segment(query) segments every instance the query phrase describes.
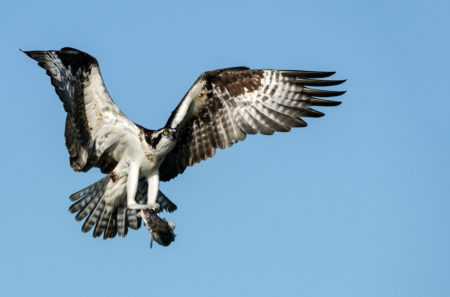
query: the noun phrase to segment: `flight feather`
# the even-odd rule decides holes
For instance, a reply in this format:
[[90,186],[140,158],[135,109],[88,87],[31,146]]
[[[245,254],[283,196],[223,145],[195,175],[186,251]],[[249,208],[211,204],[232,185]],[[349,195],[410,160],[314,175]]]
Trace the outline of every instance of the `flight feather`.
[[200,76],[174,111],[168,121],[166,126],[177,130],[177,143],[175,147],[167,156],[160,168],[160,180],[167,181],[184,172],[185,168],[213,156],[218,148],[228,147],[239,141],[244,140],[247,134],[254,134],[259,133],[271,136],[275,131],[282,132],[287,132],[293,127],[304,127],[308,124],[301,117],[319,117],[325,115],[309,107],[313,106],[334,106],[341,103],[337,101],[327,100],[319,97],[329,97],[342,95],[345,91],[335,91],[312,89],[307,86],[335,86],[345,81],[343,80],[324,80],[316,79],[331,76],[334,72],[299,71],[291,70],[255,70],[244,67],[236,67],[206,72]]

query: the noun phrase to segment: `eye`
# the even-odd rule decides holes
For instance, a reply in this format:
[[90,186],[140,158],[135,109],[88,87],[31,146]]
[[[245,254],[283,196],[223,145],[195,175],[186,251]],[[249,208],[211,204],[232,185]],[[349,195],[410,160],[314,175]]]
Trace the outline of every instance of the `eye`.
[[165,136],[169,135],[169,131],[168,130],[164,130],[163,133],[164,137]]

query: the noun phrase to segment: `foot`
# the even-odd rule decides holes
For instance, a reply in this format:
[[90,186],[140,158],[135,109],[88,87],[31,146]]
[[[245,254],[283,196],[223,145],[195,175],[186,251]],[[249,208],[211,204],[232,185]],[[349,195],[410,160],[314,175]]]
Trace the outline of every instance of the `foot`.
[[150,209],[156,211],[154,212],[159,212],[161,211],[161,207],[159,203],[148,204],[144,204],[132,203],[126,206],[128,207],[126,208],[138,210],[146,209]]
[[159,203],[156,202],[152,204],[148,204],[147,207],[148,208],[156,212],[157,213],[161,212],[162,210],[162,208]]

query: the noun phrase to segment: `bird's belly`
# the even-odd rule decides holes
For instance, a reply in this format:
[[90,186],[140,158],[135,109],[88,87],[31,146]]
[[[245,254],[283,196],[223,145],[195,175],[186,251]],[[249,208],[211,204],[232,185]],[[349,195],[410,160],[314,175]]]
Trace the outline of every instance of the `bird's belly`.
[[158,161],[157,157],[146,152],[143,152],[143,157],[142,155],[141,161],[140,170],[143,175],[147,175],[151,173],[157,169],[158,167]]

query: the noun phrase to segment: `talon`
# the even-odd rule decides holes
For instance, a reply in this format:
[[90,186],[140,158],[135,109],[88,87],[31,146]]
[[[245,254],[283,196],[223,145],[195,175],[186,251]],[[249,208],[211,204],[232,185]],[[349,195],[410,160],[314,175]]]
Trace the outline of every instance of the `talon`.
[[150,209],[156,212],[157,213],[161,212],[162,210],[162,209],[159,203],[156,202],[156,203],[151,204],[147,206]]
[[140,204],[137,203],[133,204],[127,205],[127,208],[136,210],[140,210],[148,208],[148,206],[144,204]]
[[158,213],[162,211],[162,208],[159,203],[147,204],[142,204],[134,203],[126,206],[128,207],[126,208],[131,209],[138,210],[149,209],[155,212],[156,213]]

